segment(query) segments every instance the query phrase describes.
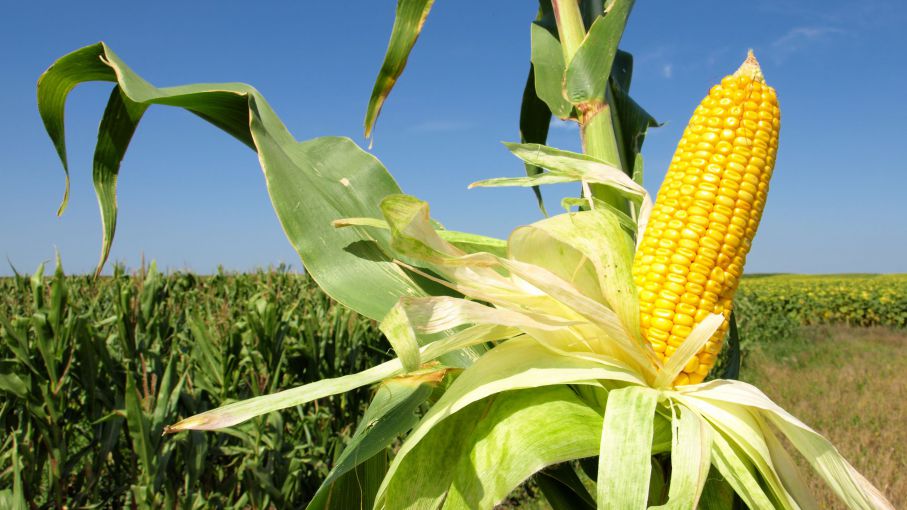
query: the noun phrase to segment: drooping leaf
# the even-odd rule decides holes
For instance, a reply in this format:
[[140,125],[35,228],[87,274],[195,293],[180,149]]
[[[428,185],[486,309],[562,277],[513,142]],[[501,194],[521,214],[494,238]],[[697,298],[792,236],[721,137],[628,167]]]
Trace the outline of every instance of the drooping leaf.
[[553,386],[545,388],[507,392],[498,395],[471,435],[469,443],[458,462],[447,499],[452,508],[491,508],[531,475],[546,466],[596,454],[601,435],[602,415],[583,402],[567,386]]
[[[721,432],[725,438],[733,443],[733,447],[747,458],[757,472],[766,489],[766,495],[772,499],[774,505],[779,508],[791,509],[798,508],[773,465],[771,453],[762,433],[759,422],[748,409],[740,405],[717,401],[699,397],[689,398],[690,393],[694,393],[694,389],[687,387],[680,387],[684,397],[682,402],[705,418],[714,430]],[[702,385],[702,390],[708,395],[710,385],[716,384],[713,382]]]
[[43,74],[38,85],[39,112],[66,168],[63,114],[66,96],[77,83],[96,80],[114,81],[121,92],[112,97],[100,136],[94,169],[107,175],[98,197],[105,215],[105,244],[112,240],[116,209],[115,197],[111,192],[129,135],[128,127],[134,128],[139,110],[151,104],[178,106],[196,114],[258,151],[273,206],[288,237],[311,275],[328,294],[343,304],[373,319],[380,319],[402,295],[427,295],[424,281],[416,281],[387,257],[390,235],[380,232],[364,233],[358,229],[335,230],[330,224],[334,220],[351,217],[380,217],[379,202],[383,196],[401,192],[382,164],[347,139],[328,137],[300,143],[295,140],[264,99],[253,87],[242,84],[195,85],[157,89],[134,73],[102,42],[64,56]]
[[774,504],[766,494],[755,475],[755,471],[748,459],[737,450],[724,436],[722,432],[716,430],[713,439],[712,462],[723,478],[732,488],[735,494],[741,498],[748,508],[775,508]]
[[600,448],[597,484],[598,509],[633,510],[645,510],[649,491],[653,434],[653,422],[658,396],[657,391],[642,386],[630,386],[609,392],[605,414]]
[[[394,359],[358,373],[330,379],[324,379],[298,387],[233,403],[189,417],[171,426],[165,428],[165,433],[174,433],[186,430],[215,430],[235,425],[260,415],[313,401],[320,398],[341,393],[384,380],[403,373],[403,365],[399,359]],[[510,328],[493,325],[480,325],[449,334],[420,348],[420,359],[426,362],[439,358],[450,352],[457,352],[479,343],[502,340],[512,337],[516,332]],[[444,367],[428,367],[427,372],[448,370]]]
[[406,308],[402,302],[398,302],[385,317],[378,327],[386,337],[405,370],[410,372],[416,370],[420,364],[419,346],[412,325],[406,314]]
[[697,508],[701,494],[705,485],[711,465],[710,454],[712,447],[712,428],[692,410],[678,406],[674,411],[674,416],[672,420],[673,438],[671,461],[671,473],[668,500],[665,504],[651,509],[668,510],[679,510]]
[[785,487],[802,510],[818,510],[818,504],[802,476],[798,467],[778,438],[775,431],[764,420],[760,420],[761,429],[770,452],[773,465],[777,471]]
[[102,252],[94,274],[99,275],[109,255],[116,227],[117,212],[116,197],[117,181],[120,165],[139,122],[149,105],[137,103],[122,94],[119,86],[115,86],[112,91],[99,128],[98,139],[93,160],[93,181],[100,209],[102,224]]
[[721,380],[708,383],[696,391],[696,400],[709,400],[713,402],[721,402],[727,405],[759,410],[768,422],[777,428],[803,456],[828,485],[848,507],[864,509],[893,509],[891,503],[869,482],[850,465],[829,441],[776,404],[757,388],[749,384],[738,381]]
[[397,0],[396,14],[394,24],[383,63],[376,80],[368,105],[364,125],[366,138],[370,138],[384,102],[404,69],[410,53],[416,42],[431,8],[434,0]]
[[506,391],[525,388],[580,383],[602,379],[625,381],[638,384],[640,380],[632,371],[615,366],[572,357],[556,355],[533,340],[526,338],[514,338],[487,352],[457,378],[409,436],[392,463],[377,500],[382,501],[388,484],[392,482],[399,466],[406,457],[435,426],[467,406],[492,395]]
[[538,176],[522,178],[527,184],[522,183],[517,179],[491,179],[473,184],[469,187],[499,185],[531,185],[533,179],[544,182],[545,178],[558,178],[550,182],[568,182],[583,181],[608,185],[629,199],[639,201],[647,194],[645,190],[615,166],[620,163],[603,161],[588,155],[561,150],[536,144],[519,144],[505,143],[506,147],[516,156],[524,161],[549,170],[549,172]]

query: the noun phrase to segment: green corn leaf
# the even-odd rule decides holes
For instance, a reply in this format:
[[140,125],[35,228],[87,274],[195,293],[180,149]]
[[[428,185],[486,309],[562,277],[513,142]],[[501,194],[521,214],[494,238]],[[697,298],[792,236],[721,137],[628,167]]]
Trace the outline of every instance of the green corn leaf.
[[86,81],[112,81],[116,78],[113,70],[98,57],[98,48],[94,46],[87,46],[60,59],[38,79],[38,108],[47,132],[51,139],[62,163],[65,174],[65,189],[57,214],[61,215],[68,205],[70,181],[64,131],[63,113],[66,99],[70,91],[77,85]]
[[741,498],[748,508],[775,508],[774,504],[766,494],[758,480],[754,475],[755,469],[745,456],[728,441],[721,431],[716,430],[713,439],[712,462],[726,482],[732,487],[735,494]]
[[560,43],[554,32],[536,22],[531,24],[531,61],[534,73],[534,87],[537,97],[545,103],[552,114],[562,119],[566,119],[570,117],[574,106],[564,97],[564,91],[563,87],[565,70],[563,51]]
[[28,398],[28,385],[16,371],[19,364],[13,360],[2,360],[0,363],[0,391],[10,393],[16,397],[22,399]]
[[[535,86],[535,74],[534,67],[531,63],[522,98],[519,124],[521,143],[535,143],[546,144],[552,115],[550,109],[545,102],[538,97]],[[544,205],[544,200],[540,189],[537,185],[533,190],[540,210],[544,216],[548,215]],[[541,173],[542,169],[533,165],[525,164],[526,174],[530,176]]]
[[182,389],[184,378],[179,378],[177,372],[177,355],[171,355],[165,368],[155,399],[155,405],[151,414],[150,427],[150,436],[156,440],[161,436],[167,420],[175,413],[176,409]]
[[31,361],[30,351],[28,342],[24,335],[16,329],[4,314],[0,312],[0,327],[2,327],[4,332],[4,343],[8,349],[12,352],[17,362],[25,366],[35,375],[40,375],[40,373],[35,365]]
[[540,471],[534,478],[545,497],[554,510],[594,510],[596,506],[595,501],[569,463],[562,463]]
[[102,222],[102,250],[95,274],[99,275],[109,255],[116,227],[117,212],[116,207],[116,187],[120,165],[139,122],[149,105],[137,103],[122,94],[119,86],[114,86],[99,127],[98,139],[93,160],[93,181],[100,209]]
[[714,465],[709,472],[699,503],[699,509],[704,510],[736,510],[739,508],[735,502],[737,498],[733,488],[723,478]]
[[8,492],[5,490],[0,492],[3,497],[0,501],[2,501],[5,508],[12,510],[25,510],[30,507],[26,503],[24,486],[22,478],[22,462],[19,456],[18,443],[15,432],[11,434],[12,438],[11,453],[12,475],[12,490]]
[[609,391],[600,447],[597,487],[598,509],[642,510],[646,508],[652,466],[650,460],[654,433],[653,422],[658,397],[658,393],[650,388],[638,386],[629,387]]
[[[424,439],[425,445],[412,450],[411,456],[407,455],[407,462],[399,463],[395,459],[377,494],[375,508],[389,510],[422,509],[434,509],[439,508],[446,496],[462,451],[467,448],[472,434],[493,400],[489,399],[464,408],[432,429]],[[398,471],[399,475],[392,478],[388,475]]]
[[667,503],[651,509],[668,510],[681,510],[697,508],[699,500],[707,479],[711,464],[710,454],[712,447],[712,428],[692,410],[678,406],[674,411],[674,416],[672,420],[673,438],[671,461],[671,476]]
[[[774,505],[779,508],[792,509],[798,507],[773,466],[770,450],[764,439],[759,422],[749,410],[738,405],[704,398],[697,394],[695,398],[688,398],[687,394],[682,401],[685,405],[696,411],[711,424],[716,431],[721,431],[728,440],[733,442],[733,447],[746,456],[756,470],[768,489],[766,493],[772,500]],[[716,382],[705,384],[703,391],[710,395],[709,387]],[[691,388],[684,388],[683,392],[691,392]]]
[[[214,430],[229,427],[270,412],[307,403],[320,398],[345,392],[399,375],[404,371],[400,359],[394,359],[355,374],[329,379],[324,379],[298,387],[225,405],[216,409],[195,415],[166,428],[164,433],[174,433],[186,430]],[[423,361],[432,361],[450,352],[458,351],[482,342],[500,340],[512,337],[516,334],[511,328],[484,325],[459,331],[422,347],[420,355]]]
[[467,406],[497,393],[517,389],[584,382],[605,379],[639,383],[639,379],[632,371],[613,365],[567,356],[556,355],[533,340],[524,338],[514,338],[487,352],[457,378],[409,436],[392,463],[377,501],[382,501],[382,494],[393,479],[400,464],[411,450],[438,424]]
[[[436,229],[437,235],[442,239],[462,250],[467,254],[471,253],[486,252],[501,257],[507,257],[507,241],[477,234],[441,229]],[[387,221],[373,218],[346,218],[339,220],[334,220],[333,225],[338,228],[357,226],[391,230]]]
[[380,452],[365,460],[361,461],[327,486],[323,485],[316,494],[312,501],[306,506],[306,510],[355,509],[360,509],[364,510],[373,508],[374,498],[388,465],[387,453]]
[[156,470],[155,456],[151,442],[149,425],[141,404],[141,397],[136,386],[134,377],[131,370],[127,370],[126,376],[125,399],[127,424],[133,448],[139,458],[142,484],[149,488],[153,481]]
[[366,138],[370,138],[384,102],[404,69],[409,55],[416,42],[431,8],[434,0],[397,0],[395,20],[384,61],[378,75],[369,101],[364,124]]
[[634,2],[633,0],[612,0],[607,9],[604,17],[599,17],[591,26],[584,40],[567,66],[565,84],[565,95],[572,104],[579,104],[593,101],[604,102],[608,80],[604,78],[611,76],[611,70],[626,23]]
[[[490,508],[504,498],[523,481],[546,466],[596,454],[601,433],[602,415],[580,399],[567,386],[553,386],[543,388],[502,393],[495,400],[473,432],[469,446],[462,453],[453,478],[446,505],[465,508]],[[574,489],[578,491],[583,488],[581,483]]]
[[397,474],[387,489],[385,508],[433,508],[443,499],[445,509],[491,508],[534,472],[548,465],[594,454],[598,451],[601,428],[601,415],[584,403],[566,386],[553,386],[540,389],[505,392],[469,405],[434,427],[398,468]]
[[264,99],[253,87],[242,84],[195,85],[157,89],[130,70],[105,44],[99,43],[64,56],[43,74],[38,85],[39,112],[66,168],[63,111],[67,94],[78,83],[96,80],[116,82],[120,94],[112,95],[99,137],[100,148],[95,152],[96,182],[102,183],[98,197],[105,215],[105,245],[112,241],[115,222],[115,201],[111,192],[129,133],[121,132],[134,125],[141,109],[151,104],[162,104],[181,107],[198,115],[258,151],[272,203],[286,233],[311,275],[328,294],[345,305],[373,319],[381,319],[401,295],[426,295],[422,282],[416,281],[388,259],[389,236],[377,231],[368,236],[356,229],[335,230],[331,225],[332,220],[351,217],[380,217],[378,203],[383,196],[401,192],[381,163],[346,138],[325,137],[300,143],[295,141]]
[[[375,494],[387,468],[387,458],[384,452],[396,438],[413,427],[417,423],[416,413],[420,406],[430,395],[437,380],[437,372],[390,379],[381,384],[363,416],[355,433],[307,508],[309,510],[336,508],[371,508]],[[360,487],[354,483],[363,472],[378,475],[365,477],[371,482]]]
[[621,90],[625,93],[629,93],[633,69],[633,57],[631,53],[618,49],[613,62],[610,75],[614,83]]

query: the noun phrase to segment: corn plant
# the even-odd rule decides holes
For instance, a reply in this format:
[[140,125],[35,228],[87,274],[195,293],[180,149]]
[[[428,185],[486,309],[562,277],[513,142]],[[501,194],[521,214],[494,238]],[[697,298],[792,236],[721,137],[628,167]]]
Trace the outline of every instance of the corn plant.
[[[157,508],[200,508],[210,505],[231,508],[297,507],[306,504],[327,475],[334,459],[353,438],[353,427],[362,414],[371,391],[366,389],[319,401],[318,406],[297,410],[289,420],[279,415],[258,418],[223,435],[187,434],[174,439],[161,436],[164,426],[185,415],[202,412],[241,398],[258,396],[281,387],[298,385],[357,371],[387,359],[387,347],[374,324],[328,300],[305,276],[277,272],[235,276],[221,273],[207,279],[185,274],[165,276],[152,267],[132,277],[116,266],[113,278],[64,277],[60,263],[51,279],[45,278],[43,265],[32,275],[0,280],[4,298],[10,298],[0,316],[0,426],[7,432],[0,446],[0,508],[118,507]],[[378,387],[376,396],[395,386]]]
[[[432,220],[427,203],[402,192],[379,161],[348,139],[328,137],[298,142],[255,88],[242,84],[196,85],[158,89],[137,75],[103,42],[61,57],[38,83],[39,109],[66,170],[62,109],[68,92],[79,82],[101,80],[115,83],[99,131],[93,172],[105,231],[99,270],[106,259],[116,223],[115,185],[120,161],[143,114],[154,103],[181,107],[200,116],[257,151],[277,217],[310,274],[335,300],[380,323],[397,357],[360,372],[288,389],[264,384],[262,395],[188,417],[164,429],[173,434],[189,430],[227,430],[278,410],[384,381],[400,388],[376,399],[310,504],[309,508],[491,508],[524,480],[547,466],[585,458],[597,484],[591,495],[564,468],[553,468],[542,487],[552,504],[565,508],[733,507],[735,497],[751,508],[815,507],[781,438],[787,438],[850,508],[892,508],[885,498],[843,459],[829,442],[749,385],[725,378],[702,383],[714,363],[730,320],[731,303],[762,208],[778,142],[780,118],[775,96],[753,56],[715,87],[695,112],[655,206],[640,184],[643,168],[640,145],[654,119],[629,96],[633,58],[618,47],[633,1],[543,0],[531,29],[532,55],[520,122],[521,142],[505,146],[526,165],[526,177],[490,179],[475,186],[532,186],[541,205],[541,184],[579,182],[580,197],[563,201],[567,211],[515,230],[507,241],[445,230]],[[422,0],[399,0],[389,47],[366,112],[366,135],[371,133],[385,98],[399,77],[433,2]],[[584,153],[571,153],[544,145],[551,116],[578,123]],[[280,363],[280,354],[269,346],[255,357],[261,363]],[[387,449],[404,433],[405,439],[387,464]],[[134,491],[137,498],[158,479],[149,477]],[[416,423],[413,413],[425,398],[429,406]],[[424,391],[425,384],[437,386],[437,395]]]

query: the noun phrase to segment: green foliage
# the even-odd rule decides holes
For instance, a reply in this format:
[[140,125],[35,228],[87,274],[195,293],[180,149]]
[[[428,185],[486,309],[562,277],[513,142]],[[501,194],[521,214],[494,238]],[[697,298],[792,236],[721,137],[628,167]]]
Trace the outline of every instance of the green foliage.
[[113,278],[65,277],[59,265],[53,278],[45,278],[43,266],[31,277],[0,278],[0,421],[5,436],[0,446],[0,500],[16,506],[30,501],[33,508],[89,507],[201,508],[210,505],[227,508],[300,507],[314,495],[349,440],[372,392],[366,388],[258,418],[222,434],[191,433],[162,437],[163,427],[182,418],[223,404],[361,370],[386,360],[388,346],[374,323],[332,302],[306,277],[283,271],[201,277],[183,273],[161,276],[152,264],[149,272],[130,276],[117,267]]
[[897,328],[907,328],[907,275],[776,275],[744,278],[737,295],[738,306],[741,311],[741,323],[745,316],[755,321],[760,318],[782,316],[803,325],[822,324],[842,324],[854,326],[885,326]]
[[[374,323],[331,302],[308,278],[281,270],[244,275],[218,274],[207,278],[179,272],[165,277],[152,269],[145,274],[128,275],[118,268],[112,278],[64,277],[59,268],[53,278],[43,278],[43,267],[33,275],[0,279],[0,395],[0,423],[6,432],[0,455],[0,502],[33,501],[37,507],[97,504],[119,506],[134,501],[139,507],[200,506],[205,501],[235,507],[269,504],[299,506],[310,500],[333,467],[342,465],[341,448],[358,443],[352,428],[364,409],[369,390],[352,391],[288,413],[267,415],[219,435],[194,432],[162,439],[162,427],[186,416],[230,402],[329,377],[349,374],[388,359],[388,346]],[[744,279],[737,299],[744,348],[796,337],[800,324],[816,321],[848,323],[839,306],[848,306],[854,318],[883,318],[878,323],[897,326],[897,312],[905,309],[907,277],[896,276],[778,276]],[[387,461],[383,452],[369,461],[383,472]]]
[[881,326],[897,328],[907,328],[907,275],[759,275],[744,278],[735,297],[735,312],[740,328],[741,349],[745,352],[754,345],[774,345],[797,337],[800,326],[820,324],[834,324],[858,326]]

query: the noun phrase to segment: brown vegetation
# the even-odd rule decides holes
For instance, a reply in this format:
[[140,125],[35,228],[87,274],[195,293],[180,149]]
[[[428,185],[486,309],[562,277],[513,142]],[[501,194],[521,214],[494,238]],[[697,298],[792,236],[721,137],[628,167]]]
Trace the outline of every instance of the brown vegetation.
[[[907,332],[878,328],[855,328],[825,326],[804,329],[801,339],[774,345],[761,345],[747,360],[743,375],[745,379],[756,384],[780,405],[830,439],[851,463],[886,495],[896,508],[907,508],[907,432],[904,425],[907,421]],[[803,469],[822,509],[845,508],[823,482],[808,469]]]

